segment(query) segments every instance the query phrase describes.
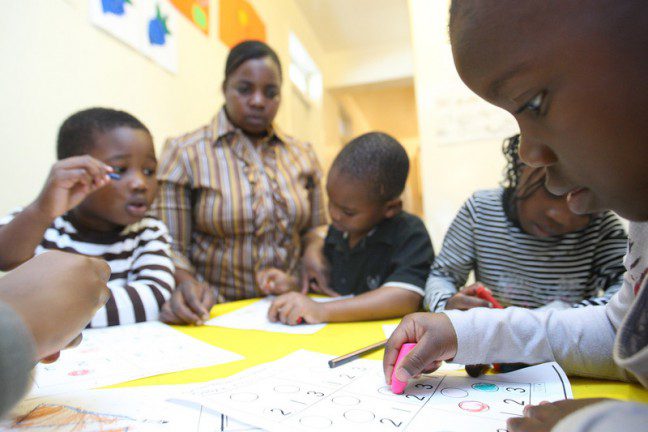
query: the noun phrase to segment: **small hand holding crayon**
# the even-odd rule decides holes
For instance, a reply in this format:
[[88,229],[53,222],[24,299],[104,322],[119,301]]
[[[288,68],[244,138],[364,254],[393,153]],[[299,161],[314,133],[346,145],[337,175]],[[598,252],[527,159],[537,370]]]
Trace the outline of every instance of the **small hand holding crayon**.
[[[457,353],[457,337],[449,318],[444,313],[414,313],[404,317],[401,322],[387,342],[383,362],[383,366],[386,383],[392,385],[392,376],[402,383],[422,373],[432,372],[440,367],[442,361],[451,360]],[[407,355],[402,357],[399,363],[397,362],[401,348],[405,343],[416,343]]]
[[70,157],[56,162],[52,167],[45,184],[39,195],[32,205],[42,215],[52,220],[78,205],[91,193],[110,183],[111,177],[116,175],[111,167],[88,155]]
[[493,297],[491,291],[484,287],[483,285],[479,284],[479,286],[476,290],[477,296],[484,300],[488,301],[488,302],[493,305],[491,306],[498,309],[503,309],[503,308],[499,302]]
[[465,287],[460,291],[449,299],[443,309],[450,310],[454,309],[463,310],[468,310],[477,307],[491,307],[491,303],[486,299],[479,296],[478,293],[479,287],[484,288],[481,283],[478,282]]
[[326,321],[325,310],[325,303],[319,303],[314,301],[307,296],[303,294],[295,292],[290,292],[277,297],[273,302],[268,311],[268,319],[272,322],[279,322],[290,325],[302,324],[303,323],[314,324]]
[[309,291],[334,297],[340,295],[329,286],[329,275],[330,271],[329,264],[323,253],[323,246],[324,242],[321,238],[320,241],[312,242],[305,250],[301,261],[302,265],[301,284],[301,292],[306,295]]
[[257,272],[256,277],[258,286],[261,292],[266,295],[278,295],[293,291],[298,291],[297,279],[296,277],[276,268],[267,268],[269,269],[264,269]]
[[182,325],[187,324],[203,325],[205,321],[210,318],[210,310],[217,301],[217,295],[211,287],[206,283],[198,281],[194,277],[183,270],[178,269],[176,274],[181,273],[184,275],[184,279],[177,287],[172,294],[172,298],[164,304],[161,310],[159,318],[162,322],[169,324],[178,324]]

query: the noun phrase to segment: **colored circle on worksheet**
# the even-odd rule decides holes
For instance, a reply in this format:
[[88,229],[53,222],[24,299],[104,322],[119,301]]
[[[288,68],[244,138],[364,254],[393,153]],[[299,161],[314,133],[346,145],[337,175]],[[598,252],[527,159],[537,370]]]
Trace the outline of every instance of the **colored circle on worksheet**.
[[483,382],[479,382],[472,385],[472,388],[476,390],[488,392],[494,392],[499,390],[499,388],[497,385],[490,383]]
[[486,404],[478,401],[464,401],[459,403],[459,407],[464,410],[469,412],[473,412],[474,413],[487,411],[490,407]]

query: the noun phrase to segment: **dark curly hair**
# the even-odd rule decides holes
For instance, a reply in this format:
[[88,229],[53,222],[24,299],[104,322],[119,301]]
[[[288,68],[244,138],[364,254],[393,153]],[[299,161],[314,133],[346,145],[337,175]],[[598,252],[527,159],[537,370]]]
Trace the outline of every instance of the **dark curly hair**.
[[[504,169],[504,178],[500,185],[504,188],[504,195],[503,202],[505,211],[511,220],[517,221],[517,203],[527,198],[544,185],[546,175],[544,169],[528,167],[519,157],[520,135],[519,133],[504,140],[502,150],[506,160],[506,165]],[[521,174],[524,169],[532,169],[534,171],[522,185],[520,181]]]
[[225,72],[225,82],[230,77],[232,73],[248,60],[257,59],[268,57],[276,64],[279,72],[279,78],[282,79],[282,74],[281,63],[277,54],[271,47],[263,42],[255,40],[249,40],[240,43],[233,47],[229,53],[226,61]]
[[331,172],[339,173],[361,181],[370,186],[373,199],[384,202],[398,197],[403,192],[409,172],[409,158],[404,148],[396,139],[385,133],[379,132],[371,132],[356,137],[347,144],[336,157],[331,168]]
[[125,126],[135,129],[140,129],[145,131],[151,135],[149,131],[143,123],[127,112],[106,108],[96,107],[77,112],[73,114],[65,120],[59,129],[57,141],[57,157],[59,160],[74,156],[83,155],[88,153],[93,148],[96,135],[100,133],[104,133],[116,128]]

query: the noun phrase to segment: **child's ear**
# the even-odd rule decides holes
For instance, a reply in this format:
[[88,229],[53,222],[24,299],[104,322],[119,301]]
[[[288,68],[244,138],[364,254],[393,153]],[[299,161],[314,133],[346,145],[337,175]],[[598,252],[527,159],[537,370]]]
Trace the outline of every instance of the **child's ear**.
[[399,214],[402,210],[403,203],[399,197],[394,199],[390,200],[385,203],[385,212],[384,214],[385,218],[391,218]]

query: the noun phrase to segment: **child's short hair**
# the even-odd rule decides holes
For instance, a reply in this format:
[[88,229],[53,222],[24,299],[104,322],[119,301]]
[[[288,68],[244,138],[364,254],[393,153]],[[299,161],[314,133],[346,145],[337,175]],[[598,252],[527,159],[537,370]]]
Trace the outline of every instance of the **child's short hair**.
[[332,164],[331,171],[349,176],[355,179],[363,181],[371,187],[373,198],[382,201],[387,201],[398,197],[403,192],[409,171],[409,158],[403,146],[395,139],[386,133],[378,132],[370,132],[357,137],[348,143],[337,156]]
[[97,133],[104,133],[116,128],[125,126],[131,128],[144,130],[150,134],[145,125],[136,118],[127,112],[106,108],[100,108],[96,107],[77,112],[66,119],[61,126],[58,133],[57,144],[57,157],[59,160],[74,156],[86,154],[91,150],[94,145],[94,140]]

